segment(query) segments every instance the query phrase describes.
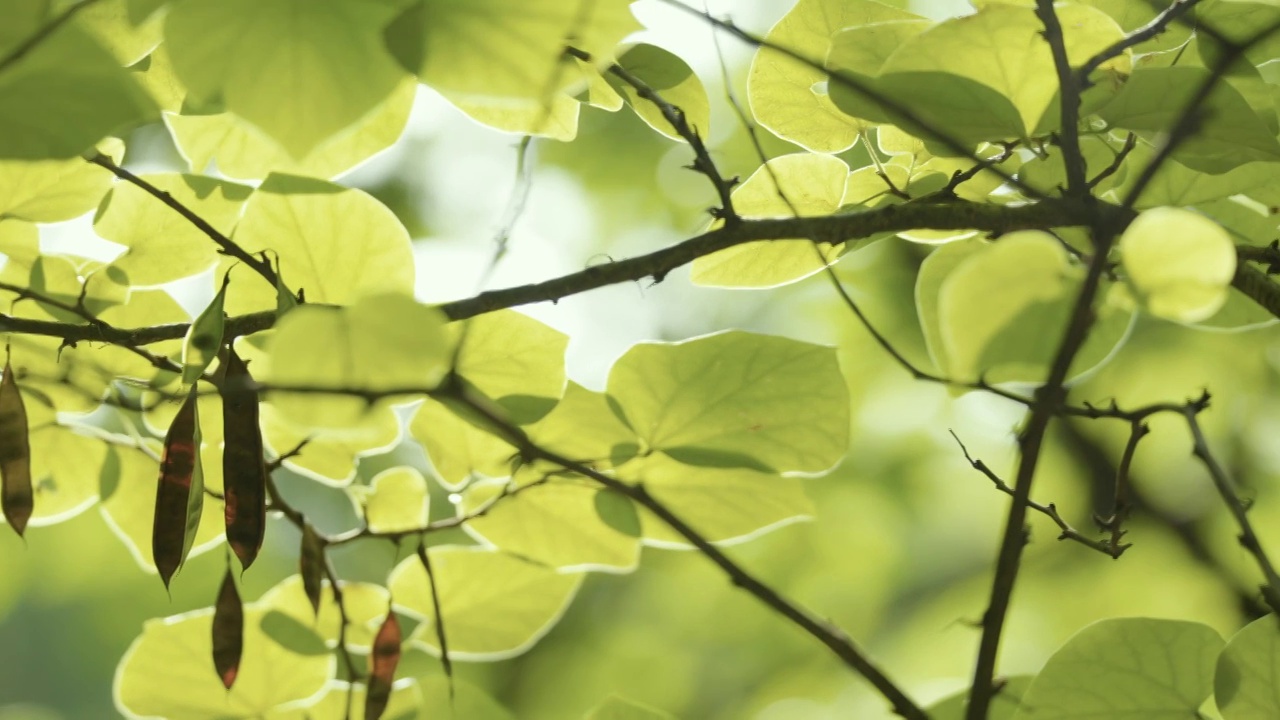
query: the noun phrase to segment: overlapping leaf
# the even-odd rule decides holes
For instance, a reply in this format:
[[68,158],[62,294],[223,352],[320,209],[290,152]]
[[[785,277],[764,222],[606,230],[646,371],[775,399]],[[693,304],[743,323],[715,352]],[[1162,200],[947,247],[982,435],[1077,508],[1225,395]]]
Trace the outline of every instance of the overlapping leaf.
[[390,96],[403,74],[381,43],[380,30],[390,21],[394,6],[388,3],[341,0],[185,0],[170,11],[165,24],[165,37],[175,70],[193,96],[203,102],[222,100],[228,109],[263,129],[299,161],[323,142],[358,121]]

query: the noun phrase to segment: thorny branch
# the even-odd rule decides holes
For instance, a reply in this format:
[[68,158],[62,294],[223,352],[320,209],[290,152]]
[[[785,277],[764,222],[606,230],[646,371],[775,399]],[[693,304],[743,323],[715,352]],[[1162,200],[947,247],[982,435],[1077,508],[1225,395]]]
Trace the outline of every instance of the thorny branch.
[[[1047,505],[1028,499],[1027,506],[1051,519],[1060,529],[1059,540],[1071,540],[1115,559],[1119,557],[1129,545],[1118,546],[1083,535],[1063,519],[1053,502]],[[1011,497],[1015,496],[1014,490],[995,473],[984,461],[972,457],[967,448],[954,431],[949,431],[961,449],[966,461],[990,480],[999,491]]]

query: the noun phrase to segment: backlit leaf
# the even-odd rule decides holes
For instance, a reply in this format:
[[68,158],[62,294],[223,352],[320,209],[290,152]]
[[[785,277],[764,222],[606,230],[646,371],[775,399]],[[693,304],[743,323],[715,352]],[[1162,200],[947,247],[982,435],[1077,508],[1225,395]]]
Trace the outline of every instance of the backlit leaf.
[[1179,322],[1193,322],[1207,319],[1224,305],[1236,267],[1236,252],[1232,240],[1221,226],[1200,214],[1179,208],[1154,208],[1139,215],[1125,230],[1119,241],[1119,247],[1129,286],[1146,309],[1154,315]]
[[428,519],[428,490],[425,478],[413,467],[395,467],[382,472],[373,478],[367,495],[363,498],[367,525],[370,530],[378,532],[392,532],[403,531],[424,526]]
[[[575,594],[582,578],[579,573],[562,573],[506,553],[484,548],[440,547],[428,549],[448,638],[450,657],[461,660],[496,659],[516,655],[529,648],[558,621]],[[411,637],[413,643],[438,651],[435,627],[436,618],[425,571],[416,557],[410,557],[400,563],[392,573],[390,587],[398,609],[423,620]]]
[[575,82],[579,76],[563,49],[569,44],[603,62],[622,38],[639,27],[630,12],[628,0],[602,0],[592,3],[588,13],[576,4],[552,0],[473,0],[464,4],[446,0],[421,0],[404,11],[387,30],[388,47],[402,65],[419,76],[422,82],[450,97],[482,96],[545,99]]
[[[732,194],[735,210],[745,217],[791,217],[797,213],[802,216],[820,216],[830,214],[841,207],[850,170],[844,162],[832,156],[802,153],[774,158],[758,169]],[[691,280],[700,285],[763,288],[774,287],[806,277],[817,272],[840,255],[842,245],[817,245],[809,239],[787,239],[746,243],[698,258],[692,263]]]
[[229,273],[224,275],[222,285],[210,303],[191,324],[183,346],[183,371],[182,378],[184,383],[195,383],[202,375],[216,357],[222,345],[225,324],[224,303],[230,278]]
[[1230,639],[1218,659],[1213,687],[1215,700],[1225,720],[1260,720],[1280,714],[1280,698],[1274,692],[1280,681],[1280,634],[1277,629],[1275,615],[1268,615],[1250,623]]
[[701,466],[766,468],[778,471],[820,472],[830,468],[844,455],[848,440],[848,398],[834,349],[779,337],[732,331],[672,344],[644,343],[632,347],[611,369],[607,391],[621,416],[648,449],[659,450],[683,462]]
[[1106,717],[1110,720],[1148,720],[1152,718],[1193,717],[1213,690],[1214,665],[1224,643],[1215,630],[1199,623],[1147,618],[1111,618],[1094,623],[1077,633],[1050,658],[1025,693],[1016,719],[1063,720],[1085,716]]
[[[710,106],[706,92],[699,78],[685,62],[673,53],[657,46],[641,43],[629,49],[618,58],[617,64],[658,94],[662,100],[681,111],[686,122],[699,136],[706,138],[710,131]],[[667,121],[658,105],[640,96],[639,91],[623,79],[609,73],[604,76],[611,86],[622,95],[639,117],[656,130],[671,139],[683,140],[675,128]]]
[[337,0],[186,0],[172,9],[165,23],[165,36],[174,67],[192,95],[204,101],[221,98],[229,110],[257,125],[284,147],[294,158],[302,159],[323,142],[358,121],[391,94],[403,74],[381,44],[380,29],[391,20],[391,6],[386,3]]

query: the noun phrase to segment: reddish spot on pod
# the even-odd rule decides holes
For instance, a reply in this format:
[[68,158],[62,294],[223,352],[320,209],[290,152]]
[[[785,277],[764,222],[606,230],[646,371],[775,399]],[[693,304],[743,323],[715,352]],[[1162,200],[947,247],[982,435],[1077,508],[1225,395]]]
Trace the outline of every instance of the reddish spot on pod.
[[378,720],[384,712],[388,702],[401,650],[401,629],[393,611],[389,610],[387,616],[375,637],[370,658],[370,668],[366,695],[365,714],[366,720]]

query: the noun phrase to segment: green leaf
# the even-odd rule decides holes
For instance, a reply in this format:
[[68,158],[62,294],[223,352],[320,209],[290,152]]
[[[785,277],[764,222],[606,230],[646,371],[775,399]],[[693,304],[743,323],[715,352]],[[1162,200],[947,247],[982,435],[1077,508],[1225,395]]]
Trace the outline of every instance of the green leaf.
[[645,343],[634,346],[611,368],[607,393],[622,417],[649,450],[660,450],[687,463],[709,466],[766,468],[776,471],[822,472],[842,458],[848,443],[849,404],[835,349],[779,337],[732,331],[673,344]]
[[387,452],[400,442],[400,427],[395,413],[389,407],[379,406],[370,409],[356,422],[338,429],[330,429],[323,433],[316,433],[304,423],[296,424],[290,421],[269,402],[259,406],[265,443],[278,455],[293,451],[306,441],[299,453],[285,461],[285,466],[291,470],[325,485],[343,487],[349,485],[356,475],[356,462],[359,457]]
[[510,474],[515,448],[496,436],[467,421],[439,402],[426,398],[416,412],[409,426],[410,434],[421,443],[443,485],[450,490],[460,489],[472,476],[491,477],[504,477]]
[[427,483],[421,474],[413,467],[396,467],[383,471],[373,478],[368,492],[363,498],[366,522],[369,529],[376,532],[396,532],[422,527],[427,523],[429,508]]
[[[290,388],[329,388],[375,392],[399,389],[424,391],[435,387],[447,372],[451,354],[441,313],[400,293],[367,296],[347,309],[307,304],[294,309],[279,322],[270,341],[270,354],[259,370],[259,379],[269,385]],[[358,424],[371,404],[359,397],[273,391],[269,401],[289,419],[305,427],[342,428]]]
[[1128,284],[1146,310],[1156,316],[1180,322],[1194,322],[1208,319],[1225,304],[1236,267],[1235,246],[1224,229],[1215,222],[1195,212],[1178,208],[1155,208],[1141,213],[1125,230],[1119,241],[1119,249]]
[[[967,247],[944,246],[938,264],[926,263],[917,281],[917,301],[930,351],[938,365],[950,377],[961,379],[985,378],[989,382],[1042,382],[1067,325],[1084,269],[1072,263],[1058,240],[1043,232],[1025,231],[1006,234],[993,243],[966,240]],[[1073,376],[1093,368],[1108,357],[1128,333],[1132,320],[1131,304],[1122,302],[1113,285],[1102,289],[1098,320],[1071,368]]]
[[[266,716],[266,720],[365,720],[365,708],[366,686],[338,680],[330,680],[326,687],[326,692],[318,702],[307,707],[273,711]],[[433,715],[422,716],[420,712],[423,702],[423,694],[418,682],[411,678],[403,678],[393,683],[381,720],[417,720],[421,717],[436,717]],[[456,717],[472,717],[460,715]]]
[[575,5],[555,0],[476,0],[462,4],[448,0],[421,0],[404,11],[387,30],[387,43],[393,55],[423,82],[449,97],[477,96],[546,99],[579,79],[563,49],[568,44],[602,61],[611,56],[613,48],[624,37],[640,27],[630,13],[628,0],[603,0],[593,3],[588,14]]
[[675,720],[675,716],[652,707],[614,695],[589,710],[583,720]]
[[[976,14],[949,19],[924,32],[906,39],[881,68],[879,89],[890,91],[896,99],[898,81],[920,82],[911,73],[946,74],[976,82],[995,91],[1016,109],[1022,125],[1018,138],[1039,128],[1047,132],[1056,128],[1056,117],[1046,126],[1041,119],[1056,101],[1057,75],[1049,45],[1042,39],[1043,25],[1031,7],[993,3],[980,8]],[[1125,36],[1120,27],[1103,12],[1085,5],[1065,4],[1056,9],[1063,30],[1067,57],[1074,66],[1082,63]],[[939,78],[939,83],[927,82],[941,94],[931,98],[914,92],[902,98],[920,101],[906,107],[944,106],[962,100],[962,93],[974,93],[967,83],[957,82],[955,91],[949,91]],[[1128,73],[1130,65],[1128,56],[1123,54],[1104,65],[1100,72]],[[950,130],[951,120],[934,127]]]
[[446,95],[447,99],[468,116],[479,123],[504,132],[541,136],[562,141],[571,141],[577,136],[581,104],[562,91],[551,95],[549,100],[518,98],[498,98],[478,96]]
[[[414,280],[413,254],[407,231],[390,210],[364,192],[313,179],[273,174],[250,196],[233,238],[250,255],[272,250],[279,259],[279,269],[294,290],[303,289],[308,302],[349,305],[365,294],[395,292],[412,293]],[[277,308],[277,289],[261,282],[245,283],[227,298],[227,312],[232,315]],[[219,266],[220,273],[239,261],[227,258]]]
[[165,113],[164,120],[192,172],[203,172],[212,163],[216,163],[219,172],[233,178],[262,179],[274,172],[322,178],[333,178],[354,168],[386,149],[400,137],[407,123],[417,84],[411,77],[402,78],[388,96],[353,124],[322,141],[302,157],[295,158],[278,142],[233,113],[203,114]]
[[299,655],[273,641],[260,627],[268,611],[260,602],[245,607],[243,656],[235,685],[229,690],[224,688],[213,668],[211,630],[213,610],[209,608],[145,623],[141,634],[126,651],[117,669],[114,688],[115,705],[127,718],[180,717],[195,720],[225,720],[257,718],[284,704],[318,697],[336,668],[333,655]]
[[185,0],[170,11],[165,26],[165,36],[174,68],[192,96],[203,103],[221,98],[228,109],[256,125],[277,141],[296,159],[303,159],[320,144],[361,119],[391,95],[403,74],[382,45],[380,31],[392,17],[392,3],[343,0]]
[[133,22],[130,17],[129,0],[99,0],[77,12],[74,19],[76,24],[87,32],[116,58],[120,65],[131,66],[152,51],[161,41],[161,18],[154,17],[145,22]]
[[[462,346],[457,359],[457,372],[480,391],[512,412],[520,410],[522,399],[533,398],[557,399],[563,393],[565,381],[564,360],[569,336],[515,310],[501,310],[467,320],[458,332]],[[522,423],[536,418],[515,418]]]
[[[582,580],[581,573],[561,573],[512,555],[483,548],[461,547],[429,548],[430,557],[451,656],[462,660],[490,660],[514,656],[528,649],[554,625],[567,608]],[[411,636],[415,644],[438,651],[434,624],[436,619],[425,571],[416,557],[408,557],[393,570],[389,584],[396,608],[423,621]]]
[[[748,74],[747,89],[752,113],[760,124],[781,137],[814,152],[840,152],[853,146],[864,125],[834,107],[823,85],[829,80],[826,73],[769,48],[760,48],[754,57]],[[765,36],[766,43],[776,47],[799,49],[820,65],[831,50],[833,37],[844,28],[897,20],[923,20],[920,16],[870,0],[800,0]]]
[[192,323],[185,340],[183,351],[183,369],[182,378],[184,383],[191,384],[196,382],[216,357],[223,344],[223,335],[225,327],[225,316],[224,309],[226,293],[230,278],[230,273],[224,275],[222,285],[210,303]]
[[[682,111],[686,122],[700,137],[706,138],[710,131],[710,104],[703,83],[683,59],[662,48],[642,43],[629,49],[618,58],[617,64],[657,93],[664,101]],[[674,140],[683,140],[673,125],[667,121],[658,105],[641,97],[633,86],[610,72],[604,76],[610,85],[621,94],[640,118],[655,130]]]
[[638,439],[633,431],[614,413],[605,394],[588,390],[570,381],[561,400],[549,414],[527,429],[532,441],[544,447],[553,448],[562,455],[597,467],[620,463],[628,459],[638,451]]
[[452,718],[472,720],[515,720],[514,716],[481,689],[464,680],[456,678],[446,678],[440,674],[420,678],[424,699],[422,710],[422,718]]
[[[672,511],[707,540],[718,542],[750,539],[773,529],[813,516],[814,507],[805,493],[802,480],[739,468],[696,467],[681,463],[659,454],[624,465],[618,471],[618,476],[629,483],[642,483],[645,491]],[[641,509],[642,529],[646,541],[668,547],[688,547],[687,540],[650,513]]]
[[[0,71],[0,157],[33,160],[75,157],[111,133],[125,130],[153,118],[157,111],[155,104],[110,54],[74,23],[64,23],[24,56]],[[12,42],[29,37],[44,23],[40,17],[23,17],[25,10],[21,5],[7,3],[0,11],[0,26],[11,28],[5,39]]]
[[[38,223],[50,223],[73,219],[95,208],[112,186],[115,177],[104,168],[86,162],[79,158],[65,160],[17,161],[0,161],[0,218],[16,218]],[[101,143],[100,150],[118,163],[123,155],[123,144],[113,138]]]
[[[330,648],[336,647],[342,626],[342,617],[328,582],[322,584],[319,615],[315,614],[299,574],[285,579],[263,594],[258,604],[273,612],[280,613],[305,627]],[[366,653],[373,640],[373,635],[384,619],[390,596],[386,588],[373,583],[345,581],[341,585],[345,611],[350,623],[346,629],[346,642],[353,651]]]
[[1020,711],[1014,717],[1020,720],[1063,720],[1084,717],[1105,717],[1109,720],[1145,720],[1193,717],[1213,690],[1214,665],[1224,643],[1215,630],[1199,623],[1146,618],[1111,618],[1094,623],[1075,635],[1050,658],[1025,693]]
[[1280,684],[1280,635],[1274,614],[1254,620],[1230,639],[1218,660],[1214,682],[1215,699],[1224,720],[1262,720],[1280,715],[1280,697],[1275,693]]
[[[130,183],[118,183],[103,199],[94,220],[94,230],[102,237],[125,246],[127,250],[112,262],[112,266],[126,272],[132,285],[153,286],[201,273],[216,264],[218,246],[187,219],[145,191]],[[230,235],[251,192],[252,188],[204,176],[166,173],[140,176],[145,180],[183,205],[224,235]]]
[[[1229,83],[1217,83],[1205,102],[1199,106],[1199,120],[1194,131],[1174,152],[1173,157],[1189,167],[1203,172],[1222,173],[1249,162],[1280,160],[1280,144],[1265,122]],[[1135,70],[1120,92],[1099,114],[1110,126],[1146,133],[1168,132],[1182,115],[1187,104],[1209,76],[1209,70],[1192,66],[1140,67]]]
[[[735,210],[744,217],[781,217],[830,215],[842,205],[849,176],[848,166],[840,159],[827,155],[801,153],[774,158],[758,169],[732,194]],[[692,265],[691,280],[698,284],[712,286],[767,288],[786,284],[821,271],[825,264],[832,262],[840,255],[843,245],[818,245],[807,239],[786,239],[746,243],[695,259]]]
[[[469,486],[457,508],[458,516],[467,516],[486,506],[490,507],[489,511],[465,523],[468,530],[495,546],[554,568],[568,568],[583,570],[629,571],[637,566],[639,559],[639,529],[635,511],[631,507],[631,519],[636,525],[635,532],[624,532],[603,520],[598,510],[599,489],[593,484],[578,482],[555,482],[507,490],[507,481],[486,481]],[[512,492],[511,496],[501,497],[505,492]]]

